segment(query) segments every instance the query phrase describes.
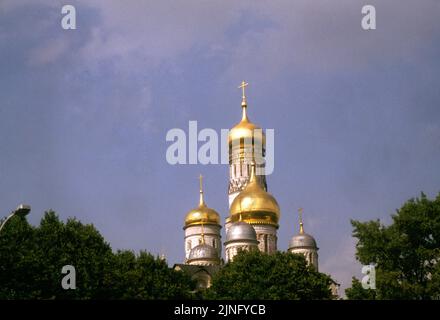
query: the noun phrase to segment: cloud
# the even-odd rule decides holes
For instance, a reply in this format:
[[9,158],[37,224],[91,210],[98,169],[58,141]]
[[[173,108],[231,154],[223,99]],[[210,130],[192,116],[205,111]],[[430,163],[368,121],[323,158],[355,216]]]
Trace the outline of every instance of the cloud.
[[[438,78],[435,60],[438,54],[440,3],[436,0],[368,1],[377,8],[377,31],[363,31],[360,26],[363,1],[358,0],[270,1],[85,1],[69,1],[77,10],[77,30],[62,32],[60,25],[62,1],[5,0],[0,2],[0,53],[4,67],[14,71],[2,73],[3,86],[10,87],[10,105],[25,95],[28,100],[22,102],[23,114],[44,116],[47,126],[29,116],[31,125],[39,125],[34,131],[49,130],[36,145],[47,144],[66,159],[47,163],[49,173],[53,165],[73,161],[73,166],[66,166],[71,176],[55,175],[46,180],[72,181],[87,163],[91,173],[98,157],[111,166],[97,175],[97,182],[110,171],[116,175],[108,184],[118,185],[127,174],[121,167],[134,169],[147,136],[153,141],[151,151],[162,148],[163,136],[142,134],[156,126],[165,126],[181,114],[207,116],[212,112],[196,108],[202,99],[195,92],[193,82],[215,77],[216,83],[207,85],[206,95],[214,96],[221,104],[229,103],[224,92],[243,77],[252,80],[252,88],[264,88],[253,97],[277,101],[284,100],[286,105],[270,105],[260,122],[275,121],[276,129],[301,124],[304,131],[278,141],[286,156],[284,178],[278,175],[275,184],[285,180],[276,197],[283,198],[286,185],[294,188],[297,180],[292,167],[303,171],[304,191],[299,202],[315,201],[324,208],[331,206],[335,216],[319,213],[306,217],[306,230],[323,230],[321,234],[339,233],[341,229],[325,230],[321,227],[333,219],[333,225],[344,217],[364,218],[367,212],[388,212],[416,189],[438,188],[436,171],[426,164],[437,163],[440,128],[438,124]],[[351,283],[351,276],[360,274],[360,266],[354,258],[354,240],[348,236],[335,246],[323,244],[321,270],[330,274],[342,285],[341,294]],[[112,210],[112,219],[120,217],[121,211],[110,198],[114,189],[103,193],[102,216]],[[139,161],[153,170],[164,159],[162,154],[151,152]],[[184,203],[181,186],[171,183],[166,186],[176,197],[174,213],[182,211],[179,204]],[[86,192],[69,204],[69,197],[80,189],[80,180],[62,202],[66,207],[88,202]],[[169,166],[148,181],[149,185],[160,186],[169,171]],[[158,191],[150,190],[152,210],[163,211],[163,203],[154,201]],[[301,92],[292,92],[292,83],[283,81],[287,78],[305,82]],[[132,195],[134,189],[127,189],[131,203],[143,202],[145,195]],[[372,69],[381,70],[371,79],[363,80],[363,74]],[[142,233],[147,244],[158,235]],[[275,97],[272,91],[277,85],[285,91]],[[175,81],[173,75],[180,71],[186,78]],[[155,223],[170,227],[161,216]],[[226,116],[212,123],[219,126],[226,121]],[[166,240],[174,248],[177,236]],[[224,195],[219,193],[217,202],[223,204]],[[273,82],[269,88],[257,82]],[[300,158],[297,153],[302,148],[306,155]],[[351,74],[345,79],[334,74]],[[91,191],[105,186],[96,184]],[[23,106],[32,106],[34,114]],[[173,99],[166,99],[172,89]],[[29,143],[28,136],[21,143]],[[128,178],[125,185],[132,185]]]
[[165,61],[174,59],[180,55],[198,46],[204,46],[221,41],[224,37],[225,30],[238,19],[238,11],[230,10],[220,2],[204,1],[186,2],[164,1],[157,2],[141,1],[127,3],[119,1],[83,1],[80,6],[89,6],[98,12],[99,25],[94,27],[87,42],[81,50],[82,56],[89,62],[115,59],[124,66],[136,65],[140,62],[146,65],[156,66]]
[[[415,7],[412,1],[372,1],[368,3],[376,6],[377,18],[377,29],[373,31],[366,31],[361,28],[361,9],[366,2],[358,0],[329,1],[317,0],[311,5],[309,1],[299,1],[259,2],[254,5],[254,10],[274,24],[263,30],[249,30],[242,35],[242,40],[233,49],[230,73],[250,72],[273,74],[285,70],[299,69],[311,72],[356,71],[361,71],[374,65],[391,63],[401,60],[411,64],[423,59],[423,54],[432,39],[440,30],[438,19],[440,12],[440,4],[435,1],[419,1]],[[257,70],[251,67],[259,66]]]
[[[421,58],[428,42],[440,29],[437,19],[440,12],[439,2],[429,0],[419,1],[416,8],[410,0],[385,2],[372,0],[369,4],[375,5],[377,12],[377,30],[365,31],[361,29],[361,8],[365,3],[360,0],[347,0],[337,1],[315,0],[312,6],[309,1],[263,1],[259,2],[247,1],[234,2],[233,6],[220,1],[187,1],[183,2],[169,1],[92,1],[78,0],[72,2],[77,11],[78,33],[84,33],[86,39],[77,50],[85,62],[117,61],[114,67],[120,70],[137,69],[140,63],[147,67],[155,67],[174,60],[193,49],[202,49],[215,58],[228,57],[226,75],[249,72],[271,74],[294,69],[329,71],[341,69],[361,69],[376,63],[386,63],[396,58],[412,63]],[[32,61],[46,63],[60,54],[66,44],[56,38],[33,50]],[[60,16],[51,18],[61,19],[61,2],[42,0],[38,2],[5,0],[0,6],[0,12],[6,13],[30,4],[38,3],[58,12]],[[85,22],[89,17],[87,12],[94,12],[92,23]]]

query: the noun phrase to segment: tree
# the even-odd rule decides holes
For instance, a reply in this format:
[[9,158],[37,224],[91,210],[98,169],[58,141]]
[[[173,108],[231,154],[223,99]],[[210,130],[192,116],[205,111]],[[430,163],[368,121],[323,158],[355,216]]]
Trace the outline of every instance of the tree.
[[[32,227],[23,217],[14,217],[10,220],[0,236],[0,299],[178,299],[191,297],[190,293],[194,286],[193,281],[185,274],[170,269],[165,261],[146,252],[141,252],[137,257],[132,251],[119,251],[114,254],[110,246],[99,233],[93,225],[85,225],[75,219],[68,219],[66,223],[62,222],[53,211],[47,211],[42,219],[38,227]],[[66,290],[61,287],[61,280],[67,275],[60,273],[65,265],[74,265],[76,276],[76,290]]]
[[[80,298],[84,299],[102,296],[103,271],[109,265],[112,254],[111,248],[95,228],[91,225],[85,225],[74,219],[70,219],[64,224],[52,210],[45,213],[38,228],[31,227],[24,218],[14,217],[0,237],[0,281],[2,285],[0,289],[0,298],[9,299],[65,299]],[[64,265],[70,265],[75,266],[77,287],[75,290],[64,290],[61,286],[61,281],[64,276],[61,272]]]
[[[39,297],[45,299],[51,298],[66,299],[71,298],[80,299],[87,299],[99,297],[103,295],[102,288],[104,276],[103,273],[110,266],[112,255],[112,251],[110,246],[96,229],[93,225],[85,225],[75,219],[69,219],[64,224],[53,211],[48,211],[41,221],[39,227],[35,229],[35,248],[34,255],[39,263],[35,271],[37,279],[36,286],[43,291],[39,292]],[[61,287],[61,279],[66,275],[60,274],[64,265],[71,265],[75,267],[77,287],[75,290],[66,290]]]
[[205,297],[209,299],[265,299],[269,300],[284,299],[294,300],[301,299],[332,299],[330,287],[332,281],[329,276],[316,271],[311,267],[307,266],[306,260],[302,255],[289,253],[277,252],[273,254],[265,254],[258,251],[243,251],[234,257],[234,261],[225,265],[213,278],[212,286],[207,291]]
[[376,291],[372,289],[364,289],[360,281],[354,277],[352,279],[352,287],[345,290],[345,292],[347,299],[358,300],[374,300],[376,297]]
[[376,267],[376,289],[374,294],[366,294],[359,290],[359,281],[355,279],[351,288],[346,291],[348,298],[356,299],[438,299],[440,295],[440,267],[438,262],[440,258],[440,193],[435,200],[429,200],[423,192],[420,198],[410,199],[392,217],[393,223],[388,226],[384,226],[378,221],[361,222],[357,221],[351,221],[354,228],[353,234],[358,240],[356,247],[356,258],[363,264],[375,263]]
[[35,259],[33,255],[35,232],[33,227],[28,223],[24,217],[14,216],[8,222],[5,226],[0,235],[0,299],[16,299],[31,298],[33,294],[32,284],[35,280],[35,276],[33,272],[35,265]]
[[195,286],[194,281],[187,275],[169,268],[165,260],[155,257],[147,252],[143,251],[137,256],[131,251],[119,251],[114,255],[113,266],[106,275],[106,281],[105,285],[108,289],[108,298],[113,299],[186,299],[191,298],[191,292]]

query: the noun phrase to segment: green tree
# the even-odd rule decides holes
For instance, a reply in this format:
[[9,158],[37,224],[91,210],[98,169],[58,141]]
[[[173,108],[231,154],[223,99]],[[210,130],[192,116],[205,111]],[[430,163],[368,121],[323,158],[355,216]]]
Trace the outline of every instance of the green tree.
[[346,288],[345,292],[347,299],[360,300],[372,300],[376,299],[376,291],[372,289],[364,289],[360,281],[354,277],[352,279],[352,284],[351,288]]
[[332,281],[330,277],[322,273],[316,271],[307,265],[305,258],[301,255],[288,253],[278,252],[271,254],[265,254],[258,251],[243,251],[234,257],[234,261],[227,264],[213,277],[212,287],[207,290],[205,297],[209,299],[258,299],[271,300],[284,299],[288,300],[307,299],[332,299],[330,287]]
[[[48,299],[54,298],[63,299],[76,298],[86,299],[104,296],[103,287],[104,271],[109,268],[112,256],[112,251],[110,246],[96,229],[93,225],[85,225],[74,219],[69,219],[64,224],[53,211],[48,211],[41,221],[39,227],[35,229],[35,249],[34,254],[39,264],[36,268],[35,272],[37,279],[36,284],[37,288],[43,290],[38,293],[39,298]],[[64,290],[61,286],[61,280],[65,275],[61,274],[62,267],[66,265],[71,265],[75,267],[77,288],[74,290]]]
[[35,274],[33,273],[36,263],[35,258],[33,254],[35,246],[34,247],[35,229],[22,217],[14,216],[7,222],[0,235],[0,299],[24,299],[33,297],[33,288],[32,286],[35,281]]
[[[0,238],[0,299],[171,299],[190,298],[195,284],[188,275],[170,269],[165,261],[142,251],[137,257],[132,251],[120,251],[114,254],[108,244],[93,225],[85,225],[74,219],[68,219],[66,223],[62,222],[53,211],[47,211],[42,219],[38,227],[32,227],[25,218],[13,217],[2,231]],[[64,265],[71,265],[75,267],[76,273],[76,290],[64,290],[60,284],[64,276],[61,272]]]
[[155,257],[147,252],[143,251],[137,256],[131,251],[119,251],[114,255],[112,267],[106,275],[106,281],[105,285],[108,289],[108,298],[115,299],[186,299],[191,298],[191,292],[195,286],[194,281],[186,274],[169,268],[165,260]]
[[353,234],[358,240],[356,247],[356,258],[363,264],[375,263],[376,267],[376,289],[374,294],[366,294],[359,289],[359,281],[354,279],[352,288],[346,290],[347,297],[353,299],[438,299],[440,295],[440,268],[438,262],[440,258],[440,193],[435,200],[429,200],[423,192],[420,198],[410,199],[392,217],[392,225],[384,226],[378,221],[361,222],[357,221],[351,221],[354,228]]
[[[85,225],[74,219],[70,219],[64,224],[53,211],[47,211],[41,221],[39,227],[31,227],[24,218],[16,217],[12,218],[0,236],[0,281],[1,285],[0,292],[0,298],[7,299],[30,299],[34,298],[45,299],[84,299],[103,296],[102,288],[103,278],[103,271],[109,266],[112,256],[112,252],[110,247],[96,229],[91,225]],[[77,287],[75,290],[64,290],[61,286],[61,281],[64,276],[61,272],[64,265],[71,265],[75,267]]]

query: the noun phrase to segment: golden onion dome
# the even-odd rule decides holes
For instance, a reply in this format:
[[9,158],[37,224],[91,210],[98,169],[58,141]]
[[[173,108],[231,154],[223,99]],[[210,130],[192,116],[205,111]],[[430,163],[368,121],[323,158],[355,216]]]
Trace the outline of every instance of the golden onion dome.
[[255,164],[253,163],[251,167],[251,178],[246,186],[233,201],[230,208],[230,216],[227,220],[231,222],[235,222],[241,219],[246,222],[252,224],[269,224],[277,226],[279,221],[280,213],[279,205],[274,197],[263,189],[257,179],[255,171]]
[[[236,140],[240,141],[242,139],[251,139],[248,141],[252,141],[252,138],[257,139],[259,135],[255,135],[255,130],[258,129],[262,131],[262,141],[263,147],[265,144],[265,137],[264,133],[260,127],[250,121],[247,115],[247,106],[246,97],[243,89],[243,94],[241,106],[242,106],[242,117],[241,121],[232,128],[229,133],[228,140],[229,144]],[[248,84],[243,81],[240,88],[244,88]]]
[[220,217],[218,213],[214,210],[206,206],[204,199],[203,191],[202,186],[202,176],[200,176],[200,197],[199,206],[195,208],[188,212],[185,218],[185,227],[193,225],[210,224],[220,224]]

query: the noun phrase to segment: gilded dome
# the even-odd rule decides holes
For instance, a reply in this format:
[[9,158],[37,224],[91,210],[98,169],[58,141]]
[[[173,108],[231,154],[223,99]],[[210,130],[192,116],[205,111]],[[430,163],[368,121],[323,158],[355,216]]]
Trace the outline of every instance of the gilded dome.
[[220,217],[218,213],[214,210],[206,206],[204,199],[203,191],[202,186],[202,178],[200,175],[200,197],[199,206],[195,208],[188,212],[185,218],[185,227],[192,225],[199,225],[203,223],[206,224],[215,224],[220,225]]
[[[265,145],[265,136],[263,130],[257,125],[253,123],[248,119],[246,111],[247,107],[246,103],[242,103],[242,117],[241,121],[232,128],[229,133],[228,138],[228,143],[230,144],[234,141],[239,141],[243,138],[245,143],[248,139],[253,143],[252,139],[256,140],[261,137],[263,148]],[[261,136],[255,132],[255,130],[258,129],[262,132]]]
[[238,195],[231,204],[229,221],[234,222],[240,220],[240,215],[243,221],[253,224],[269,224],[278,226],[278,223],[280,215],[280,211],[279,206],[276,200],[272,195],[265,191],[257,180],[255,170],[255,164],[252,164],[251,169],[251,176],[249,181],[245,188]]
[[185,226],[193,225],[197,225],[202,223],[207,224],[220,224],[220,218],[218,213],[214,210],[210,208],[209,208],[204,204],[202,204],[187,213],[185,220]]

